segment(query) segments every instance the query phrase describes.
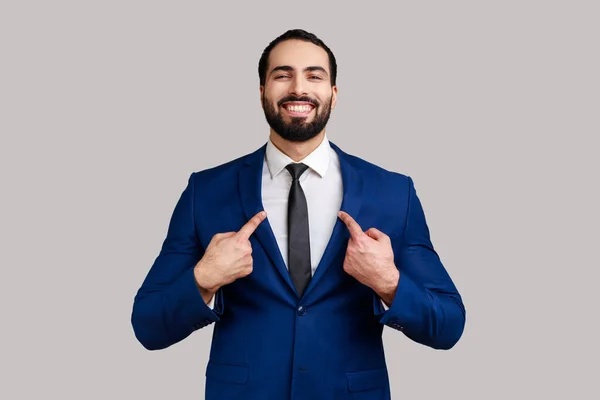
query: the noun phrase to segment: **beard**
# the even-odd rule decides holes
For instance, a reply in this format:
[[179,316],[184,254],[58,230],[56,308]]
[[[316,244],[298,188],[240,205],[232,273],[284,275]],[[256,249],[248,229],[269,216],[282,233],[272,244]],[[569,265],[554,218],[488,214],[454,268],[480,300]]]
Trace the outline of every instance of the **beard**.
[[285,122],[281,111],[277,112],[271,102],[263,95],[262,101],[266,120],[272,129],[280,136],[286,140],[294,142],[305,142],[317,136],[325,127],[330,117],[331,109],[332,95],[327,103],[322,105],[315,100],[308,97],[297,97],[289,96],[279,101],[277,105],[280,109],[283,103],[293,101],[304,101],[312,103],[315,107],[315,118],[310,122],[305,122],[308,117],[292,117],[290,122]]

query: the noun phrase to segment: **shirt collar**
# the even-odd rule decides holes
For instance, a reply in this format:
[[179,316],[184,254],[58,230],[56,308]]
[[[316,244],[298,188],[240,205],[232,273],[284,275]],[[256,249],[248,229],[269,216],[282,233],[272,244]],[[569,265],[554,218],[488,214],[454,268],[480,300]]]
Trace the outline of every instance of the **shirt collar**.
[[[298,162],[303,163],[316,172],[322,177],[324,177],[329,165],[331,148],[326,133],[321,143],[313,152],[312,152],[302,160]],[[269,138],[267,145],[265,157],[272,179],[276,176],[289,164],[294,162],[291,158],[284,153],[275,146]]]

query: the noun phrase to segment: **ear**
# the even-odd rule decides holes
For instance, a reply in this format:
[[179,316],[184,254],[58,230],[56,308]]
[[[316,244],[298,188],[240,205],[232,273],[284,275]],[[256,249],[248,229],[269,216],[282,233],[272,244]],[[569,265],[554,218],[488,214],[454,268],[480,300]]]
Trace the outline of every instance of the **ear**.
[[260,97],[259,101],[260,99],[261,108],[263,108],[263,100],[264,90],[264,86],[262,85],[260,85]]
[[337,102],[337,86],[332,86],[332,95],[331,106],[331,110],[333,110],[334,109]]

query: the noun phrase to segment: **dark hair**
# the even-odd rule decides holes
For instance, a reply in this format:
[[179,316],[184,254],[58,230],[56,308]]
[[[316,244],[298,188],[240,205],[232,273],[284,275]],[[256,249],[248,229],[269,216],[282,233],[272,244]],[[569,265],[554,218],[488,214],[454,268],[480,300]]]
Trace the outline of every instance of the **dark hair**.
[[322,48],[327,52],[329,60],[330,78],[332,87],[336,84],[337,68],[336,60],[334,55],[327,45],[315,35],[304,30],[300,29],[292,29],[294,30],[289,30],[272,41],[264,50],[259,61],[258,68],[259,78],[261,87],[265,85],[268,60],[272,49],[278,44],[284,41],[295,39],[310,42]]

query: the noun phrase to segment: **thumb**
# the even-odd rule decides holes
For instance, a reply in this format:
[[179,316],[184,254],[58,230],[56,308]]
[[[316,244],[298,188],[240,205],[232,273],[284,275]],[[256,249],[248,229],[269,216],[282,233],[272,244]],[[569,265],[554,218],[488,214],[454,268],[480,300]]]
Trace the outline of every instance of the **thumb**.
[[387,235],[376,228],[373,227],[364,232],[368,235],[368,236],[375,240],[380,241],[385,238],[387,237]]

